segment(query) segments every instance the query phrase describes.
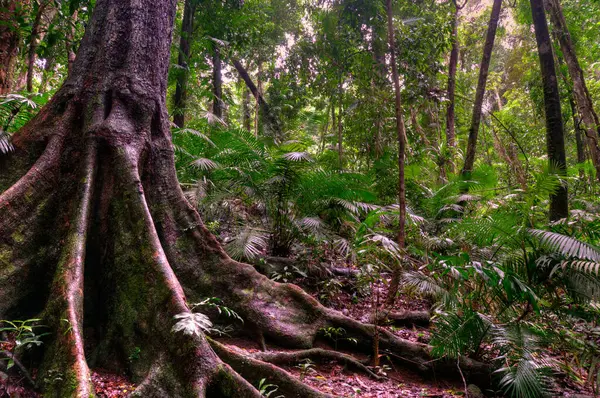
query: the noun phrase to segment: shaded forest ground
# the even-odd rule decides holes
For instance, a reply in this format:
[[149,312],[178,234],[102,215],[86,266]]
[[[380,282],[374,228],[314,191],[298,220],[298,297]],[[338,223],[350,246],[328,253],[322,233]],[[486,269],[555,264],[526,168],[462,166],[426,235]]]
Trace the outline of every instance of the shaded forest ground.
[[[300,380],[322,392],[341,397],[389,398],[396,397],[433,397],[440,398],[465,397],[467,389],[469,397],[483,397],[480,390],[472,385],[466,385],[460,380],[444,378],[426,378],[405,366],[395,364],[392,354],[382,353],[382,366],[378,368],[371,368],[372,358],[366,354],[357,354],[352,342],[346,340],[342,331],[338,336],[328,337],[322,336],[314,347],[348,354],[369,367],[381,379],[376,379],[360,370],[336,360],[300,361],[280,366]],[[310,278],[299,278],[293,281],[304,288],[324,304],[362,322],[368,322],[373,313],[373,303],[370,296],[362,296],[357,293],[355,283],[352,277],[338,277],[329,279],[335,281],[335,294],[325,294],[314,284],[310,283]],[[102,369],[92,369],[92,380],[98,397],[107,398],[117,398],[126,397],[137,388],[129,379],[127,375],[118,374]],[[244,355],[255,355],[263,352],[259,341],[246,334],[241,334],[238,330],[214,339]],[[13,374],[8,378],[0,378],[0,397],[15,397],[26,398],[43,396],[32,389],[24,376]],[[389,322],[383,327],[402,338],[412,341],[425,343],[429,342],[430,333],[428,326],[406,325],[394,325]],[[394,311],[427,311],[431,304],[428,300],[413,294],[404,292],[397,298]],[[584,398],[593,396],[591,392],[581,386],[564,379],[558,389],[563,392],[562,397]],[[277,391],[277,387],[265,380],[263,385],[258,386],[265,397],[282,397]],[[267,353],[292,353],[300,351],[287,349],[271,344],[266,342]],[[374,293],[379,292],[381,301],[385,300],[386,284],[380,283],[374,287]],[[484,391],[485,396],[495,396],[493,391]],[[36,375],[37,369],[31,369],[32,376]]]

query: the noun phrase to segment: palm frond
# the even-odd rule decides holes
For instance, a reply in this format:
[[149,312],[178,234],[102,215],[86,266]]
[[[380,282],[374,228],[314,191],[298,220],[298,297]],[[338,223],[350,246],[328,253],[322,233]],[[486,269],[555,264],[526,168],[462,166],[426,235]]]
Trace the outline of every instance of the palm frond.
[[10,136],[5,132],[1,130],[0,131],[0,155],[7,154],[13,151],[15,149],[10,141]]
[[217,169],[219,166],[219,164],[207,158],[198,158],[189,164],[193,166],[202,170],[207,171]]
[[529,231],[533,236],[538,238],[541,244],[546,246],[551,250],[555,250],[565,256],[571,257],[583,260],[587,260],[595,262],[600,262],[600,249],[571,237],[561,234],[549,231],[530,229]]
[[237,259],[243,259],[252,260],[264,253],[267,247],[267,241],[266,232],[249,227],[244,229],[234,237],[227,243],[226,248],[231,257]]

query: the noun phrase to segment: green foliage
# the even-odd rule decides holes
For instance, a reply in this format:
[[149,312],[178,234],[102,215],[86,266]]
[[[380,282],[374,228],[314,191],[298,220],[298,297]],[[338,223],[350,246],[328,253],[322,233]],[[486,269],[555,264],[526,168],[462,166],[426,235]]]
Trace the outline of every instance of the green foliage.
[[[7,369],[10,369],[14,364],[14,355],[24,350],[30,350],[35,347],[40,347],[43,343],[42,338],[51,333],[45,332],[40,332],[40,329],[46,329],[47,326],[39,324],[40,319],[28,319],[26,320],[0,320],[0,334],[3,335],[7,332],[14,341],[14,345],[11,341],[7,341],[8,345],[12,345],[10,357],[0,359],[3,360],[8,360]],[[2,340],[0,343],[4,343]]]
[[359,343],[358,342],[357,338],[347,337],[347,333],[345,329],[341,327],[325,327],[318,330],[324,337],[333,341],[334,345],[334,349],[337,350],[339,341],[342,342],[346,341],[355,344]]
[[[259,393],[263,396],[268,398],[277,392],[276,391],[280,388],[276,385],[267,383],[266,379],[264,378],[259,381],[258,387]],[[274,396],[274,398],[283,398],[283,394],[278,396]]]
[[314,367],[314,363],[308,358],[303,360],[297,366],[296,364],[296,368],[300,369],[301,373],[300,374],[300,381],[301,381],[309,374],[316,373],[316,371]]

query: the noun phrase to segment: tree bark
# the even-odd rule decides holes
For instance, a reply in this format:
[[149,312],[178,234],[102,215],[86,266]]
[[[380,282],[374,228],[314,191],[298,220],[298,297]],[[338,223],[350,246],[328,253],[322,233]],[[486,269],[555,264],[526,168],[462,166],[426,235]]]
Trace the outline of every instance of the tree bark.
[[181,128],[185,127],[185,115],[187,103],[187,89],[189,73],[190,43],[193,34],[194,24],[194,17],[196,9],[196,0],[185,0],[184,11],[182,22],[179,48],[178,59],[178,66],[180,69],[177,75],[176,90],[174,96],[174,115],[173,120],[174,124]]
[[[392,4],[391,0],[386,0],[388,42],[395,98],[395,117],[398,148],[398,190],[399,222],[397,239],[400,250],[404,251],[406,236],[405,228],[406,222],[406,198],[405,175],[405,157],[406,137],[401,98],[401,90],[398,70],[396,62],[395,44],[392,8]],[[395,265],[386,300],[386,308],[392,308],[399,288],[401,273],[400,264]]]
[[486,87],[489,68],[502,5],[502,0],[494,0],[484,47],[482,60],[479,73],[478,83],[477,85],[472,117],[464,163],[461,173],[462,177],[468,177],[472,173],[474,165],[476,152],[477,139],[482,116],[482,108]]
[[[543,0],[530,0],[534,27],[542,77],[544,96],[544,104],[546,123],[546,134],[548,158],[551,169],[555,169],[559,175],[566,175],[566,160],[563,125],[558,84],[551,42],[543,4]],[[561,184],[556,191],[550,198],[550,209],[549,216],[551,222],[568,217],[568,194],[566,185]]]
[[213,114],[220,119],[224,118],[223,117],[222,82],[222,65],[220,53],[220,48],[215,44],[213,52],[213,97]]
[[9,1],[7,5],[0,12],[0,95],[8,94],[12,89],[14,65],[17,57],[19,41],[19,35],[16,11],[17,5],[17,1]]
[[598,140],[598,133],[600,126],[597,115],[594,109],[592,100],[586,84],[583,71],[580,66],[562,10],[559,0],[545,0],[546,7],[549,11],[550,18],[556,33],[565,62],[567,65],[573,86],[573,92],[578,112],[581,118],[581,126],[585,134],[592,161],[596,171],[596,177],[600,182],[600,148]]

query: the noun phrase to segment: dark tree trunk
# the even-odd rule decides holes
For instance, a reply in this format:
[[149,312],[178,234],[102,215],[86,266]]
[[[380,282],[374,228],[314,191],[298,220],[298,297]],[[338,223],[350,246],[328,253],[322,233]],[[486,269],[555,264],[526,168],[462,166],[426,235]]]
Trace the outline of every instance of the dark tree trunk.
[[174,96],[174,114],[173,121],[175,125],[181,128],[185,127],[185,115],[187,103],[187,89],[189,73],[189,68],[188,63],[190,56],[190,44],[193,33],[194,23],[194,16],[196,9],[196,0],[185,0],[184,11],[181,30],[178,59],[178,65],[180,69],[177,75],[176,90]]
[[[403,251],[405,247],[406,234],[405,230],[406,218],[406,198],[405,175],[405,156],[406,138],[401,99],[401,91],[398,70],[396,62],[395,43],[391,0],[386,0],[388,39],[393,85],[394,83],[395,105],[395,118],[398,148],[398,194],[399,216],[399,223],[397,239],[399,247]],[[389,310],[393,307],[399,287],[400,282],[401,270],[399,264],[396,264],[389,287],[386,302],[386,306]]]
[[[566,160],[563,125],[558,84],[551,42],[544,9],[543,0],[530,0],[540,63],[543,84],[546,127],[547,150],[550,167],[554,169],[561,175],[566,175]],[[561,184],[557,191],[550,198],[550,211],[549,216],[551,222],[568,217],[568,195],[566,186]]]
[[222,65],[220,53],[220,49],[216,44],[213,53],[213,97],[213,114],[220,119],[224,118],[223,117],[222,82]]
[[[275,342],[292,347],[310,348],[322,327],[343,327],[349,335],[369,345],[375,334],[374,326],[363,324],[325,307],[294,285],[276,283],[259,274],[252,266],[231,260],[185,198],[177,182],[166,103],[167,75],[175,0],[140,0],[136,3],[113,0],[98,0],[72,70],[63,86],[37,116],[14,136],[15,152],[0,162],[0,320],[39,316],[52,332],[43,345],[44,353],[37,375],[46,397],[94,397],[88,361],[100,367],[129,372],[138,384],[134,397],[261,397],[255,387],[263,377],[280,386],[279,392],[288,397],[325,397],[277,367],[209,342],[202,332],[187,334],[172,331],[176,315],[192,317],[188,304],[205,297],[219,297],[246,320],[246,325]],[[420,370],[455,372],[456,361],[433,361],[428,346],[403,340],[389,332],[379,331],[380,343]],[[489,367],[463,358],[459,367],[477,377],[489,374]],[[141,353],[137,361],[127,360],[135,348]],[[52,381],[59,374],[61,382]]]
[[478,81],[473,109],[473,111],[463,169],[461,173],[464,177],[468,177],[473,170],[475,160],[477,140],[482,116],[482,108],[486,87],[489,68],[501,10],[502,0],[494,0],[483,52],[483,56],[480,68]]
[[578,112],[581,118],[581,127],[585,134],[592,161],[596,171],[596,177],[600,182],[600,148],[598,140],[598,130],[600,126],[598,122],[598,117],[594,109],[592,99],[586,85],[583,71],[580,66],[562,10],[559,0],[544,0],[549,12],[551,21],[556,32],[555,36],[557,38],[572,81],[574,97]]
[[446,117],[446,140],[448,147],[454,148],[456,144],[455,133],[455,101],[456,79],[457,68],[459,51],[458,30],[459,21],[458,17],[459,9],[456,1],[454,1],[455,11],[453,16],[452,45],[449,62],[448,73],[448,78],[447,93],[448,99]]
[[4,95],[10,92],[13,86],[13,77],[14,65],[17,58],[19,39],[16,9],[17,1],[9,1],[7,5],[0,9],[0,95]]
[[231,59],[234,66],[250,91],[255,98],[257,103],[257,111],[260,111],[267,122],[269,128],[274,137],[281,137],[281,128],[279,120],[273,113],[269,105],[265,100],[262,93],[252,80],[249,74],[240,61],[236,59]]

